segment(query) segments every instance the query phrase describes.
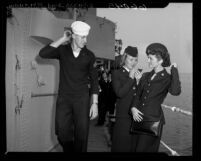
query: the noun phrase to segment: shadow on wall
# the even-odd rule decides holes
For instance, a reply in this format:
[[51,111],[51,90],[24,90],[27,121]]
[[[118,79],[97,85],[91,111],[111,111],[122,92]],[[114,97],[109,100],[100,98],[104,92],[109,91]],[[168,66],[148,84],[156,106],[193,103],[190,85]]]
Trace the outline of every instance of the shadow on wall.
[[53,145],[49,150],[49,151],[53,151],[51,150],[55,148],[54,147],[58,144],[57,138],[55,134],[55,118],[56,106],[57,94],[59,82],[59,61],[55,59],[45,59],[41,58],[38,54],[35,58],[35,60],[38,64],[43,66],[44,65],[49,65],[53,66],[55,70],[54,71],[55,76],[54,77],[54,87],[55,87],[53,91],[55,91],[55,93],[50,93],[52,94],[56,94],[54,95],[49,96],[52,97],[53,101],[53,103],[51,109],[52,109],[51,114],[51,121],[50,126],[51,130],[50,128],[51,134],[50,132],[51,138]]

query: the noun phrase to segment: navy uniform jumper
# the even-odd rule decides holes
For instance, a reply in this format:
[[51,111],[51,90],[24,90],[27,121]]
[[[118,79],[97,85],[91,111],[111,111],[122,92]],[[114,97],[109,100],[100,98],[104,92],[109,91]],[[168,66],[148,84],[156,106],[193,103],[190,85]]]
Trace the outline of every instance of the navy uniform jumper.
[[98,74],[96,69],[94,66],[95,61],[95,57],[93,53],[85,47],[81,49],[80,53],[77,58],[74,55],[70,44],[65,45],[61,45],[57,48],[47,45],[40,50],[39,54],[42,58],[57,59],[59,60],[60,68],[60,74],[58,94],[56,105],[55,127],[55,131],[57,136],[60,143],[63,147],[64,151],[75,151],[86,152],[87,150],[89,122],[90,98],[89,97],[89,83],[90,85],[90,94],[98,94]]
[[129,72],[123,67],[122,67],[118,70],[114,70],[112,74],[112,83],[114,91],[115,92],[117,96],[116,109],[116,120],[113,131],[112,142],[112,146],[111,151],[114,152],[131,152],[132,148],[132,139],[133,135],[130,134],[129,131],[131,124],[131,120],[132,118],[130,114],[129,114],[131,102],[133,98],[135,98],[137,87],[136,79],[135,78],[133,79],[129,77]]

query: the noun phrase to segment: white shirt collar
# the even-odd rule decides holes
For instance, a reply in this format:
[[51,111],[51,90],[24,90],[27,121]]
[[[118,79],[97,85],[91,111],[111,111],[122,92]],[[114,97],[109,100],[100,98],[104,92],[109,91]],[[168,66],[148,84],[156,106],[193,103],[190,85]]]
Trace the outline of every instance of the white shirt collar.
[[78,57],[78,56],[80,52],[77,52],[73,51],[74,56],[77,57]]

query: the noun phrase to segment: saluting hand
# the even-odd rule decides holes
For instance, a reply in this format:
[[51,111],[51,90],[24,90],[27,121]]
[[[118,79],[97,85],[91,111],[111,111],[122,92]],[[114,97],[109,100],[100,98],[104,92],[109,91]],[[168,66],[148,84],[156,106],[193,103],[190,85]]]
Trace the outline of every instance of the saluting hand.
[[68,42],[71,38],[72,33],[70,29],[71,28],[65,27],[64,29],[64,33],[62,39],[63,37],[64,42]]
[[64,45],[69,43],[70,42],[72,33],[70,28],[69,27],[65,27],[64,29],[64,33],[62,37],[55,41],[50,44],[50,46],[57,48],[58,47],[62,44]]
[[137,109],[138,108],[132,107],[131,110],[133,117],[134,121],[135,121],[139,122],[143,120],[142,116],[140,115],[145,115]]

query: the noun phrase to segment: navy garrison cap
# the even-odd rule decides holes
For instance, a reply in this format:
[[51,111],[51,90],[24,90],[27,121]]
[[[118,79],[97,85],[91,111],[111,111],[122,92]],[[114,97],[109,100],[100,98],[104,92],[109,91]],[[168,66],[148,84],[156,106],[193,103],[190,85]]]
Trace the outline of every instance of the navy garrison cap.
[[128,46],[125,50],[124,52],[133,57],[137,57],[138,56],[138,52],[137,47]]

